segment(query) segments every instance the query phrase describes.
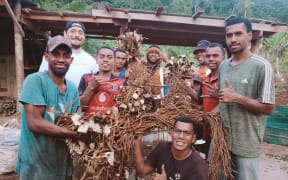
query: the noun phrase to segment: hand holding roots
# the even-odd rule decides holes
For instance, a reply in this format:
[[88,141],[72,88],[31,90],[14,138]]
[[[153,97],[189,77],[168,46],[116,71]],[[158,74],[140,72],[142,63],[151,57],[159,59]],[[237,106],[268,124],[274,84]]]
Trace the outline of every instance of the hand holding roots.
[[155,99],[155,94],[151,92],[152,87],[150,82],[151,76],[142,66],[140,69],[136,61],[132,62],[139,56],[138,50],[143,37],[134,32],[130,32],[118,38],[120,46],[129,52],[131,60],[128,71],[134,72],[129,75],[129,86],[124,86],[119,96],[115,99],[116,103],[112,112],[106,112],[106,114],[94,113],[85,116],[81,116],[77,114],[69,115],[63,115],[58,119],[57,124],[75,131],[87,134],[89,138],[89,143],[85,143],[81,141],[69,139],[66,140],[72,157],[77,160],[76,164],[80,164],[85,167],[81,174],[81,179],[98,179],[102,180],[111,179],[128,179],[129,171],[134,166],[134,138],[140,135],[145,135],[156,131],[171,130],[175,119],[181,116],[187,116],[192,118],[199,122],[204,121],[210,123],[212,140],[211,145],[213,150],[209,164],[209,176],[211,180],[219,180],[218,172],[222,170],[223,176],[233,178],[229,152],[224,137],[224,133],[221,120],[219,114],[205,113],[200,110],[200,106],[190,98],[183,85],[187,77],[193,80],[193,66],[187,59],[173,60],[169,61],[164,70],[164,84],[170,86],[170,91],[168,95],[159,99]]

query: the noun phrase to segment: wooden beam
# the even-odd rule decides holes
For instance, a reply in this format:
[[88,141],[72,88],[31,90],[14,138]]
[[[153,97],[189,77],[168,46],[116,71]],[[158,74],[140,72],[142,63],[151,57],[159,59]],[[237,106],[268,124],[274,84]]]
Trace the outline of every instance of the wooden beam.
[[37,14],[33,14],[33,13],[29,16],[25,17],[25,19],[31,20],[35,20],[43,22],[44,21],[51,21],[56,22],[63,21],[61,22],[74,21],[79,21],[85,23],[96,23],[109,24],[113,23],[113,20],[110,18],[106,18],[95,16],[87,16],[83,17],[72,15],[72,16],[67,14],[66,12],[64,15],[64,17],[62,17],[58,14],[53,15]]
[[25,34],[23,30],[21,25],[19,23],[14,13],[9,4],[7,0],[2,0],[4,3],[4,5],[8,13],[15,24],[16,26],[17,29],[18,27],[20,34],[23,36],[21,37],[25,37]]
[[196,13],[192,15],[192,17],[194,20],[201,16],[204,12],[202,11],[197,11]]
[[[24,35],[21,36],[21,32],[22,28],[17,28],[17,23],[14,22],[14,35],[15,53],[15,58],[16,76],[16,88],[17,98],[20,97],[22,86],[22,84],[24,80],[24,72],[23,47],[23,39]],[[21,5],[20,0],[17,0],[15,4],[15,18],[20,19],[21,13]],[[17,112],[21,111],[20,110],[20,103],[17,103]]]
[[162,11],[163,11],[163,6],[158,6],[155,13],[155,16],[160,16]]
[[[92,15],[99,17],[107,18],[128,20],[130,18],[134,21],[138,20],[139,21],[159,22],[168,23],[184,24],[211,27],[219,27],[224,28],[224,24],[225,22],[223,18],[213,18],[201,17],[196,20],[198,21],[191,21],[191,16],[169,15],[161,15],[161,18],[155,16],[155,14],[147,13],[141,13],[133,11],[129,11],[129,16],[122,11],[112,9],[109,14],[105,13],[107,11],[100,9],[92,9]],[[287,25],[283,25],[271,26],[270,24],[266,24],[260,28],[259,29],[258,23],[253,23],[252,21],[253,30],[260,30],[274,32],[288,32],[288,27]]]
[[29,8],[23,8],[22,10],[22,14],[25,14],[29,16],[31,15],[31,9]]

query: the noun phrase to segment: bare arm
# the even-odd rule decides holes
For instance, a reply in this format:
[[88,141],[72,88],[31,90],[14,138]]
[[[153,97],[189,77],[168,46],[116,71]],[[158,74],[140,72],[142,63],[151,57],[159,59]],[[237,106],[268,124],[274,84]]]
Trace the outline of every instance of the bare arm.
[[102,77],[98,76],[92,76],[91,81],[89,82],[87,87],[80,98],[80,102],[82,107],[84,111],[88,106],[91,100],[91,99],[95,93],[95,92],[100,85],[105,84],[104,79]]
[[89,84],[88,86],[82,95],[81,97],[80,95],[80,101],[82,109],[85,110],[88,106],[93,95],[94,95],[95,91],[95,89],[90,87],[89,88]]
[[226,86],[227,87],[219,91],[219,101],[222,103],[236,103],[241,105],[248,110],[255,113],[259,113],[263,114],[268,115],[272,114],[274,110],[274,104],[265,104],[258,101],[259,100],[249,98],[237,93],[229,83],[228,81],[225,81]]
[[192,98],[193,101],[199,102],[198,93],[196,90],[189,86],[185,85],[183,85],[183,87],[191,98]]
[[43,119],[43,114],[45,110],[45,107],[43,106],[36,106],[29,104],[24,104],[24,106],[26,113],[26,117],[28,125],[29,130],[36,133],[54,136],[63,137],[74,138],[78,136],[78,133],[62,127],[60,127]]
[[134,142],[135,153],[135,157],[136,171],[139,176],[142,177],[153,171],[153,166],[152,168],[149,164],[145,163],[145,161],[142,154],[141,149],[141,138],[142,140],[141,136],[137,138]]

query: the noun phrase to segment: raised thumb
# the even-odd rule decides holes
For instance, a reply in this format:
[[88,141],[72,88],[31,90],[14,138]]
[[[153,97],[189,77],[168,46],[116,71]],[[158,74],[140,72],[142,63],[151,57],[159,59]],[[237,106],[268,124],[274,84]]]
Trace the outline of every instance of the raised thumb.
[[166,176],[165,166],[166,165],[162,164],[161,169],[161,174],[165,174]]

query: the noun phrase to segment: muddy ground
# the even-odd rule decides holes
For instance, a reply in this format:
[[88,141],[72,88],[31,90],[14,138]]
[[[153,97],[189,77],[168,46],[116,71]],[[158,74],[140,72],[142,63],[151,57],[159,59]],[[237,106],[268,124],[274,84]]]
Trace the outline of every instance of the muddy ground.
[[264,143],[262,147],[262,152],[260,157],[259,170],[259,180],[288,180],[288,146],[283,146],[271,144]]
[[[271,144],[264,143],[262,148],[262,152],[260,157],[259,170],[259,180],[288,180],[288,146],[284,146]],[[0,180],[19,180],[18,176],[14,173],[9,174],[5,175],[0,175]]]

